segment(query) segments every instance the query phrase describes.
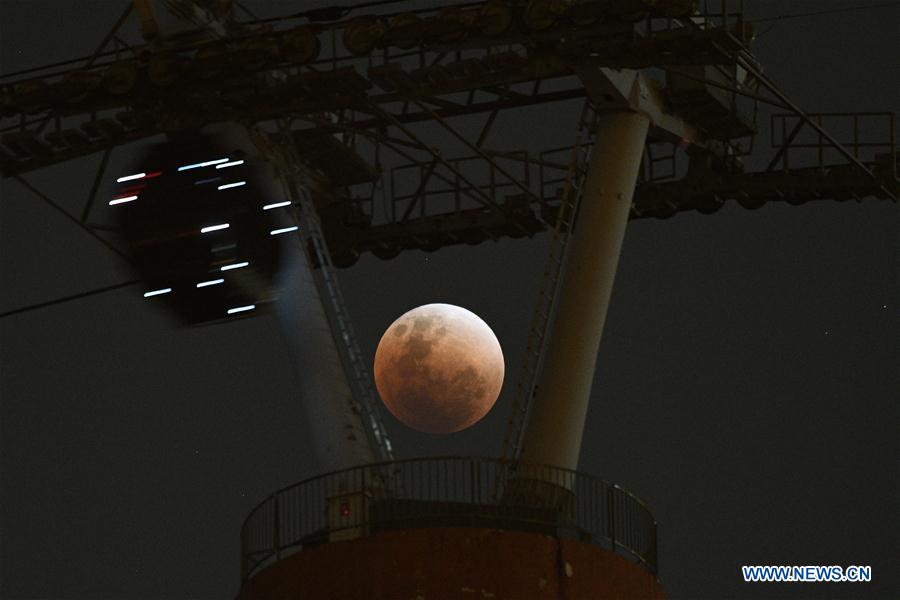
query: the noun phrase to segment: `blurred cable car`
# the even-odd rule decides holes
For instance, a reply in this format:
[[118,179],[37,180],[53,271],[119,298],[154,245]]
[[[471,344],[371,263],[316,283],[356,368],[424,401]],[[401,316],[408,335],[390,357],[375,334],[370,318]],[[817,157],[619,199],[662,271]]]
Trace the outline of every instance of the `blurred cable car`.
[[187,325],[210,323],[257,314],[276,297],[276,278],[287,238],[297,235],[298,228],[291,218],[291,202],[284,200],[268,165],[260,158],[236,125],[216,133],[179,137],[150,148],[133,172],[117,178],[115,192],[108,203],[120,226],[145,285],[144,296],[169,308]]

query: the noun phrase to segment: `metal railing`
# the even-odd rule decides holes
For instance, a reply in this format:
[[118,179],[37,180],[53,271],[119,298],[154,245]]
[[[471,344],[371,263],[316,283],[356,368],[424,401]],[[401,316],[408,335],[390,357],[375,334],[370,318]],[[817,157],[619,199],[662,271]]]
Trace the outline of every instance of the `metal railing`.
[[[391,222],[403,221],[415,213],[419,218],[439,214],[458,214],[462,211],[483,206],[470,198],[480,192],[492,201],[499,204],[505,200],[499,194],[521,190],[521,186],[530,189],[532,177],[528,152],[524,150],[509,151],[502,153],[485,149],[484,155],[470,155],[448,158],[447,162],[451,167],[451,173],[444,175],[434,174],[435,164],[433,159],[399,165],[390,169]],[[515,182],[504,176],[501,171],[515,175]],[[461,180],[462,174],[469,182]]]
[[443,457],[402,460],[355,467],[310,478],[277,491],[255,507],[243,523],[241,531],[242,580],[246,580],[265,567],[294,552],[325,543],[360,538],[391,530],[436,527],[483,527],[532,532],[594,544],[634,560],[655,574],[657,567],[656,523],[647,507],[628,491],[595,477],[565,469],[491,458],[471,457]]
[[[820,170],[847,162],[847,157],[840,155],[838,148],[823,136],[824,127],[859,161],[868,166],[876,164],[880,159],[893,177],[897,178],[897,154],[896,121],[894,112],[833,112],[829,113],[807,113],[809,123],[795,113],[781,113],[770,115],[770,146],[777,151],[768,168],[786,170],[814,166]],[[820,131],[812,129],[810,122],[819,125]]]

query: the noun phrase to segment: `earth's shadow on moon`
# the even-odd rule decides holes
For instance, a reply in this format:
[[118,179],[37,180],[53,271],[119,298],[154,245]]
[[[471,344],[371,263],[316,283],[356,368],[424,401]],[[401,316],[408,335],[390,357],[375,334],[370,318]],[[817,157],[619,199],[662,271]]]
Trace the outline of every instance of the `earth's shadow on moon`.
[[452,433],[469,427],[484,417],[496,401],[502,386],[504,371],[502,350],[490,327],[473,313],[456,306],[444,304],[430,304],[409,311],[396,320],[383,335],[375,356],[375,372],[376,386],[387,408],[404,424],[422,432],[438,434]]

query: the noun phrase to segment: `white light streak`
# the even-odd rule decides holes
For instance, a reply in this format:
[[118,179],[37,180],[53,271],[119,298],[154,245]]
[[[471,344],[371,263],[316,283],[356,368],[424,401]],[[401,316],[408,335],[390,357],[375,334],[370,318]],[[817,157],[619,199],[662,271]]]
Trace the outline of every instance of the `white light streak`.
[[120,177],[116,180],[118,184],[119,183],[142,178],[146,176],[146,173],[141,173]]
[[220,159],[198,163],[182,166],[177,169],[179,172],[192,169],[215,165],[227,162],[231,159],[228,158]]
[[232,308],[227,311],[228,315],[247,311],[255,309],[255,305],[248,305],[244,306]]
[[219,284],[224,283],[225,280],[221,278],[216,279],[198,283],[196,286],[198,288],[206,287]]
[[201,229],[201,233],[206,233],[226,229],[230,227],[229,223],[220,224],[206,227]]
[[282,207],[291,205],[293,203],[290,201],[283,201],[285,202],[281,202],[270,204],[263,206],[263,210],[268,210]]
[[144,295],[145,298],[164,294],[172,292],[172,288],[164,288],[161,289],[145,292]]
[[236,187],[242,186],[246,184],[246,181],[241,181],[239,182],[231,183],[218,186],[218,190],[223,190]]
[[112,206],[129,202],[136,200],[139,197],[136,195],[129,196],[115,199],[108,202],[109,206]]
[[235,263],[227,265],[220,267],[220,271],[226,271],[245,267],[249,265],[249,262],[241,262],[239,263]]
[[291,227],[283,228],[274,230],[270,232],[270,235],[276,235],[290,232],[295,231],[297,231],[299,227],[297,226],[293,226]]
[[194,182],[194,185],[200,185],[216,181],[221,180],[221,177],[214,177],[212,178],[205,179],[199,180]]
[[240,165],[244,163],[244,161],[242,160],[237,160],[235,161],[227,162],[216,166],[216,169],[221,169]]

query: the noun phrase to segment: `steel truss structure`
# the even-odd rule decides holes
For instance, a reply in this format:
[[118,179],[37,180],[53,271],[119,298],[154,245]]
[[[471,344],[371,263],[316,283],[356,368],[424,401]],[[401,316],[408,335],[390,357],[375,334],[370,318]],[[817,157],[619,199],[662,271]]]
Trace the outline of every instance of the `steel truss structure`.
[[[586,68],[652,69],[663,78],[651,93],[660,94],[679,127],[657,124],[650,132],[631,218],[668,218],[681,211],[715,212],[728,200],[753,209],[773,200],[800,204],[810,200],[874,197],[896,201],[898,190],[893,114],[806,114],[768,79],[751,53],[753,26],[743,18],[740,2],[714,2],[714,8],[685,1],[493,0],[425,9],[359,15],[348,8],[325,9],[277,18],[237,21],[236,11],[216,15],[199,3],[165,3],[192,27],[165,39],[147,23],[147,10],[139,10],[146,40],[141,44],[126,43],[123,28],[133,8],[131,2],[92,56],[11,74],[0,79],[0,166],[3,176],[18,178],[45,167],[96,153],[102,153],[92,192],[78,222],[95,236],[105,227],[87,220],[110,153],[115,147],[160,134],[195,129],[209,122],[236,120],[276,135],[271,122],[288,118],[302,159],[320,178],[316,202],[334,265],[346,268],[367,250],[385,259],[411,248],[434,250],[449,244],[533,235],[553,225],[571,148],[551,148],[539,153],[488,148],[485,143],[499,113],[585,97]],[[435,125],[467,149],[464,155],[446,156],[418,128]],[[453,124],[454,118],[483,114],[481,133],[472,141]],[[769,111],[769,148],[759,148],[761,112]],[[614,106],[615,98],[588,98],[598,112]],[[380,157],[389,153],[402,164],[383,170]],[[766,168],[750,170],[749,157],[767,161]],[[379,216],[375,190],[385,194]]]
[[[766,75],[751,51],[753,24],[744,19],[741,0],[696,3],[692,0],[490,0],[414,9],[413,2],[368,2],[365,9],[335,6],[276,18],[238,20],[239,2],[162,0],[162,6],[189,27],[175,35],[162,35],[149,0],[132,0],[91,56],[0,76],[0,175],[14,179],[124,260],[131,258],[106,237],[116,228],[92,219],[113,149],[156,136],[190,133],[217,122],[236,122],[251,128],[256,145],[279,167],[297,211],[301,235],[331,310],[332,334],[344,344],[345,367],[357,400],[351,407],[362,419],[377,460],[392,464],[393,453],[332,267],[351,267],[365,251],[387,260],[413,248],[432,252],[449,245],[534,236],[548,229],[554,235],[502,446],[504,469],[490,478],[495,488],[508,474],[505,464],[519,457],[566,260],[568,233],[575,228],[591,146],[605,142],[593,135],[598,116],[641,106],[650,122],[629,219],[669,218],[681,212],[715,213],[730,201],[752,210],[769,203],[872,198],[896,202],[900,191],[894,113],[805,113]],[[493,148],[488,142],[499,116],[550,104],[573,116],[573,144],[543,148]],[[283,490],[256,508],[242,530],[244,577],[284,549],[305,543],[318,529],[281,534],[279,503]],[[26,179],[32,172],[96,154],[101,156],[81,214],[73,215]],[[617,551],[615,489],[602,488],[608,503],[606,529],[590,522],[580,534],[606,539]],[[655,524],[649,516],[638,543],[623,546],[655,570]],[[1,317],[132,285],[134,280],[3,313]],[[143,40],[136,43],[122,30],[136,12]],[[385,470],[376,476],[401,490],[402,471]],[[472,485],[470,503],[480,511],[488,505]],[[371,482],[370,466],[356,471]]]

